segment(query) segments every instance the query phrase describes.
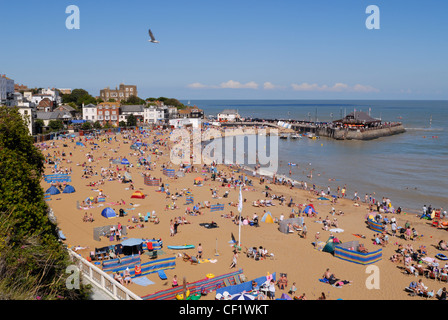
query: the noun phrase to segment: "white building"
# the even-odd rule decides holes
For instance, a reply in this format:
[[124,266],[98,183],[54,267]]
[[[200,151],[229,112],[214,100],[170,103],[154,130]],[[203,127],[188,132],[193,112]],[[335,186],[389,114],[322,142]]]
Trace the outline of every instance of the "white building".
[[5,76],[7,75],[1,75],[0,78],[0,104],[4,104],[10,106],[13,104],[14,87],[14,80],[13,80],[9,78]]
[[93,122],[95,122],[98,120],[97,117],[97,106],[93,104],[89,104],[82,107],[82,119],[85,120]]
[[120,110],[119,121],[123,121],[127,122],[127,120],[128,116],[132,114],[133,116],[137,118],[137,121],[144,121],[144,114],[145,106],[143,105],[121,105]]
[[18,107],[18,110],[24,120],[27,127],[29,131],[29,134],[32,135],[34,134],[34,120],[36,116],[36,114],[34,110],[34,108],[27,106],[20,106],[22,107]]
[[62,99],[59,95],[58,91],[49,89],[41,89],[41,92],[38,94],[33,95],[31,101],[37,105],[44,99],[46,98],[53,102],[55,104],[60,104],[62,101]]
[[241,118],[237,110],[233,109],[226,109],[217,115],[218,122],[219,121],[227,121],[232,122],[240,119]]
[[180,128],[186,126],[190,126],[193,128],[198,128],[201,126],[202,120],[203,119],[197,118],[176,118],[174,119],[170,119],[169,122],[170,126],[174,127],[175,128]]
[[167,122],[169,118],[169,111],[168,107],[164,106],[161,107],[151,106],[150,107],[144,108],[144,115],[143,119],[144,123],[151,123],[158,124]]

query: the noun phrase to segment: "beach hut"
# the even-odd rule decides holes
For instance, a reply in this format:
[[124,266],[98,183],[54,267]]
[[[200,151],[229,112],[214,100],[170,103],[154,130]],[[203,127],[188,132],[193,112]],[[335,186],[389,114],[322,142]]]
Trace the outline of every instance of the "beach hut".
[[102,216],[109,219],[109,218],[113,218],[117,216],[115,211],[112,208],[108,207],[104,209],[103,209],[101,213]]
[[66,185],[63,191],[63,193],[73,193],[75,192],[75,188],[71,185]]
[[60,194],[60,191],[55,186],[51,186],[45,193],[52,195]]
[[131,198],[141,199],[145,199],[145,195],[140,191],[135,191],[131,196]]
[[125,158],[124,157],[121,161],[121,164],[128,165],[131,163]]
[[261,221],[267,223],[273,223],[274,221],[274,220],[271,213],[269,211],[265,213],[262,218]]

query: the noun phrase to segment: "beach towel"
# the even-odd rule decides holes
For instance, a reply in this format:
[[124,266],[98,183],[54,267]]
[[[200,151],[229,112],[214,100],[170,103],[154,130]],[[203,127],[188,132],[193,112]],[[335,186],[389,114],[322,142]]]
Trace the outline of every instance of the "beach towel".
[[202,263],[208,263],[208,262],[212,263],[216,263],[218,261],[215,259],[199,259],[199,261],[197,262]]
[[166,280],[167,278],[166,274],[165,274],[164,270],[160,270],[159,269],[158,274],[161,280]]
[[145,276],[140,276],[142,277],[138,277],[131,280],[134,283],[138,285],[145,286],[146,286],[150,285],[155,284]]

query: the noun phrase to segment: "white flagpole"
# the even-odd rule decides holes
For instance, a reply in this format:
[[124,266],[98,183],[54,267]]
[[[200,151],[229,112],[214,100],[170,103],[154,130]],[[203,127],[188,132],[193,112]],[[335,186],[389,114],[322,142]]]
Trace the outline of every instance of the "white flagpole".
[[241,247],[241,216],[243,203],[242,194],[242,189],[240,185],[239,201],[238,205],[239,217],[239,238],[238,236],[239,242],[239,247]]

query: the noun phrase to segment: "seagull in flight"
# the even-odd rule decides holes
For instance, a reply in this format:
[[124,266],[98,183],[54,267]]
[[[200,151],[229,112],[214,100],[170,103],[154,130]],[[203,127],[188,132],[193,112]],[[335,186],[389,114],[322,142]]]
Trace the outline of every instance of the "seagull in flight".
[[151,39],[152,40],[147,40],[150,42],[154,43],[158,43],[160,42],[156,40],[153,34],[149,28],[148,33],[149,31],[149,35]]

